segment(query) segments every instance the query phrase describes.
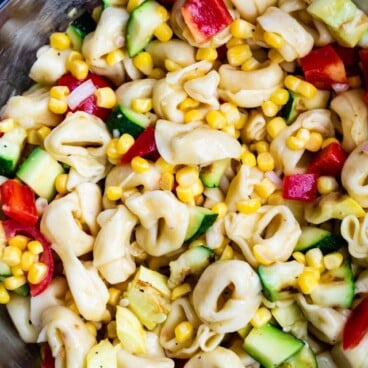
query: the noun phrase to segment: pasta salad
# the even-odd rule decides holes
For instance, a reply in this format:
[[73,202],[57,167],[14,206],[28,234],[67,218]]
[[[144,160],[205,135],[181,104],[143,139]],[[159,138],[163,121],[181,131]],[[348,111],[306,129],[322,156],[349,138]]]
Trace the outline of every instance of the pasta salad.
[[50,34],[49,43],[39,49],[29,73],[33,86],[21,95],[10,97],[0,114],[0,192],[2,217],[0,231],[0,303],[5,305],[22,340],[41,345],[42,367],[89,368],[153,367],[158,368],[331,367],[368,368],[368,182],[368,16],[350,0],[104,0],[93,12],[78,10],[65,30]]

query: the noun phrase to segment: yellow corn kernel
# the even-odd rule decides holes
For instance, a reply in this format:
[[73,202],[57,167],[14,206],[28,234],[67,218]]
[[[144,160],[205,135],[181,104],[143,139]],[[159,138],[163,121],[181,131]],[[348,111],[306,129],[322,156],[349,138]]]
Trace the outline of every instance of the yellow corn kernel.
[[226,123],[226,118],[224,114],[220,111],[216,110],[211,110],[213,111],[209,111],[206,115],[205,118],[209,126],[214,129],[222,129],[225,127]]
[[255,167],[257,163],[256,157],[252,152],[248,151],[243,151],[240,158],[242,163],[243,164],[251,167]]
[[47,126],[44,126],[40,127],[37,131],[37,132],[41,140],[44,141],[47,136],[51,133],[51,129]]
[[190,204],[194,203],[194,195],[191,187],[184,186],[178,185],[176,188],[176,194],[179,199],[180,200],[185,203],[189,203]]
[[260,199],[256,198],[252,198],[254,199],[242,200],[237,202],[236,205],[237,211],[241,212],[239,213],[249,214],[257,212],[257,210],[261,207],[261,203]]
[[230,124],[226,124],[221,130],[225,133],[226,133],[231,136],[237,139],[240,136],[240,132],[235,129],[234,125]]
[[166,42],[168,41],[172,38],[173,34],[173,32],[171,28],[168,24],[167,22],[163,22],[156,28],[154,32],[154,36],[160,41],[162,42]]
[[182,322],[181,322],[176,326],[174,330],[175,338],[178,343],[183,343],[193,338],[194,332],[194,328],[192,324],[188,321],[184,321]]
[[148,75],[152,72],[153,66],[153,62],[151,54],[145,51],[144,51],[142,52],[141,52],[133,58],[133,63],[136,68],[140,70],[143,74]]
[[323,259],[324,265],[327,270],[331,270],[336,269],[341,266],[341,265],[343,261],[343,256],[341,253],[337,252],[333,252],[324,256]]
[[180,186],[190,186],[192,185],[198,180],[199,176],[199,171],[197,167],[191,166],[185,166],[177,171],[176,176],[176,180]]
[[251,323],[253,327],[258,328],[264,325],[269,322],[272,316],[271,312],[265,307],[260,307],[256,312],[250,322]]
[[8,240],[8,245],[11,246],[17,247],[22,250],[25,250],[30,239],[27,236],[18,234]]
[[168,20],[170,16],[167,10],[164,6],[160,6],[156,8],[156,12],[160,15],[160,17],[164,22]]
[[307,82],[297,77],[292,75],[288,75],[284,80],[284,85],[290,90],[294,92],[298,93],[307,98],[312,98],[316,95],[317,91],[316,87],[310,83]]
[[284,46],[285,45],[285,41],[283,37],[280,35],[274,32],[270,32],[266,31],[263,36],[264,40],[267,45],[276,49],[278,49]]
[[270,99],[272,102],[280,106],[281,106],[285,105],[288,101],[289,97],[289,93],[286,89],[282,88],[278,88],[271,94]]
[[70,91],[68,87],[66,86],[53,86],[50,90],[49,95],[50,93],[50,97],[63,100],[64,99],[69,95]]
[[244,128],[246,121],[247,123],[248,116],[247,112],[244,112],[239,114],[239,118],[234,124],[235,129],[240,130]]
[[183,111],[190,109],[194,109],[198,107],[200,104],[200,102],[191,98],[187,97],[189,98],[185,98],[179,105],[179,109]]
[[0,123],[0,131],[1,133],[5,133],[9,132],[14,128],[15,124],[14,119],[10,118],[9,118],[2,120]]
[[122,187],[118,186],[110,186],[106,188],[106,196],[108,200],[112,201],[116,201],[121,199],[123,192],[123,191]]
[[252,52],[248,44],[242,44],[240,45],[234,46],[228,49],[227,51],[227,55],[228,63],[233,66],[240,66],[250,58],[252,57]]
[[330,138],[325,139],[322,144],[321,146],[321,150],[322,149],[326,147],[332,143],[340,143],[337,138],[332,137],[328,137]]
[[149,112],[152,108],[153,107],[153,103],[152,98],[136,98],[132,100],[132,106],[131,106],[134,111],[140,113],[145,113]]
[[242,45],[246,44],[245,43],[244,39],[233,37],[226,43],[227,50],[228,49],[229,49],[236,46]]
[[230,27],[230,31],[233,37],[241,39],[244,39],[251,38],[254,30],[254,26],[253,24],[242,19],[236,19],[231,23]]
[[172,175],[175,171],[175,165],[171,164],[167,162],[161,157],[155,162],[155,165],[159,168],[161,172],[165,172],[172,173]]
[[289,136],[286,140],[286,144],[289,149],[296,151],[296,150],[300,150],[305,148],[306,142],[294,136]]
[[149,78],[156,79],[160,79],[164,78],[166,74],[164,70],[160,68],[156,67],[155,69],[154,67],[149,75]]
[[220,105],[220,110],[225,116],[228,124],[235,125],[235,123],[237,123],[241,116],[239,110],[235,104],[229,102],[225,102]]
[[68,174],[63,173],[65,174],[60,174],[56,177],[55,182],[55,187],[57,192],[61,194],[64,194],[68,192],[67,187],[68,178]]
[[150,162],[145,159],[141,157],[137,156],[132,159],[131,164],[132,170],[137,173],[143,173],[149,170],[150,168]]
[[172,173],[168,172],[164,172],[161,176],[159,185],[161,190],[166,190],[171,191],[173,190],[175,181],[174,176]]
[[264,178],[261,182],[261,183],[255,185],[254,188],[255,191],[261,198],[266,199],[276,190],[276,186],[275,185],[272,181],[267,178]]
[[109,294],[108,304],[114,306],[118,305],[119,302],[121,297],[121,292],[119,289],[112,287],[111,286],[108,290]]
[[257,165],[260,170],[265,172],[267,171],[271,171],[273,170],[275,166],[274,159],[271,153],[267,152],[261,152],[263,153],[259,153],[257,157]]
[[93,322],[87,321],[89,322],[85,322],[85,326],[93,336],[97,336],[97,330],[96,326]]
[[10,296],[8,292],[2,283],[1,285],[0,283],[0,304],[7,304],[10,300]]
[[27,143],[28,143],[32,145],[41,145],[42,143],[41,139],[36,129],[30,129],[27,134]]
[[199,110],[195,109],[193,109],[186,112],[185,111],[184,118],[184,122],[187,123],[196,121],[200,121],[203,119],[203,115],[202,114]]
[[277,51],[279,50],[272,48],[274,49],[270,49],[268,53],[268,58],[273,62],[279,64],[283,62],[284,60],[283,56]]
[[263,245],[256,244],[253,248],[252,250],[254,257],[259,264],[266,265],[264,266],[270,265],[275,262],[274,261],[273,258],[268,249]]
[[323,137],[321,133],[312,131],[311,133],[310,131],[310,137],[308,141],[305,146],[305,147],[308,151],[315,152],[319,151],[321,148],[323,141]]
[[117,49],[110,52],[106,55],[106,61],[109,66],[112,66],[119,62],[120,62],[125,58],[125,54],[123,50],[121,49]]
[[68,106],[66,102],[66,101],[54,98],[50,98],[48,104],[48,109],[52,112],[56,114],[64,114],[68,110]]
[[304,147],[307,144],[310,138],[310,132],[309,130],[304,128],[300,128],[296,133],[296,138],[299,139],[304,142]]
[[267,203],[270,205],[280,205],[284,204],[284,199],[282,195],[281,191],[274,191],[267,199]]
[[245,61],[241,66],[241,70],[246,71],[251,71],[255,70],[260,66],[260,62],[256,59],[253,57],[251,57]]
[[43,246],[40,241],[36,240],[31,240],[33,241],[28,242],[27,247],[30,252],[37,256],[43,252]]
[[50,35],[50,46],[55,49],[58,50],[65,50],[69,48],[70,48],[71,43],[70,39],[67,34],[60,32],[56,32]]
[[267,131],[271,138],[275,138],[283,129],[287,127],[287,125],[285,121],[282,117],[275,117],[268,122],[266,127]]
[[7,277],[3,280],[3,284],[7,290],[14,290],[18,288],[26,283],[26,278],[23,274],[23,276],[13,276]]
[[258,154],[269,152],[269,150],[270,146],[268,142],[264,141],[258,141],[250,146],[250,147],[252,150],[256,150]]
[[298,280],[298,285],[300,289],[303,294],[310,294],[315,288],[318,284],[320,279],[320,274],[314,270],[308,269],[306,269],[299,275]]
[[202,194],[204,190],[204,186],[201,180],[198,178],[191,186],[192,192],[194,196],[198,196]]
[[165,67],[168,72],[176,71],[182,68],[181,67],[181,66],[172,60],[170,59],[165,59],[164,63]]
[[324,266],[323,261],[323,255],[322,251],[318,248],[313,248],[309,250],[308,250],[305,255],[306,262],[309,267],[315,268],[319,270],[323,270]]
[[116,321],[112,321],[107,324],[107,336],[109,339],[113,339],[117,337],[117,326]]
[[113,89],[109,87],[102,87],[104,88],[100,88],[95,91],[96,103],[97,106],[102,108],[111,109],[116,105],[117,101],[117,99],[115,93]]
[[127,10],[128,12],[132,12],[135,8],[139,6],[144,0],[129,0],[127,4]]
[[199,48],[196,53],[196,60],[200,61],[202,60],[206,60],[211,62],[217,59],[217,55],[218,56],[216,48],[210,47],[206,47],[204,48]]
[[306,264],[306,260],[305,256],[302,252],[296,251],[295,253],[294,251],[292,255],[295,260],[300,263],[304,265]]
[[131,147],[134,144],[135,140],[133,136],[127,133],[125,133],[121,135],[116,144],[116,148],[118,153],[121,155],[125,154]]
[[212,207],[212,211],[216,213],[217,213],[219,218],[223,218],[226,214],[228,211],[228,210],[227,206],[225,202],[217,202],[219,203],[215,203]]
[[88,64],[84,61],[83,60],[75,59],[76,60],[72,60],[69,64],[69,70],[74,77],[79,80],[83,80],[87,77],[89,70]]
[[175,300],[190,293],[192,289],[190,284],[188,283],[184,283],[174,288],[171,293],[171,300]]
[[6,246],[3,250],[1,260],[9,266],[15,266],[19,264],[21,260],[22,252],[20,248],[16,246]]
[[229,245],[227,244],[222,252],[220,258],[218,259],[223,261],[227,260],[230,260],[234,258],[234,252],[233,248]]
[[79,52],[74,50],[70,52],[67,58],[66,63],[67,69],[70,70],[72,62],[76,60],[84,61],[83,55]]
[[37,256],[29,251],[26,251],[22,253],[20,265],[23,271],[28,272],[33,263],[35,263],[37,260]]
[[24,275],[24,272],[22,268],[21,269],[21,264],[19,264],[19,265],[11,267],[11,272],[13,276],[20,276]]
[[327,194],[333,192],[337,190],[339,185],[335,177],[329,176],[320,176],[317,181],[317,189],[320,194]]
[[30,268],[27,275],[27,279],[29,283],[33,284],[37,284],[41,282],[46,277],[48,270],[48,269],[47,265],[41,262],[35,262]]
[[265,101],[261,104],[261,108],[264,115],[268,117],[275,117],[279,110],[279,106],[270,100],[267,101]]

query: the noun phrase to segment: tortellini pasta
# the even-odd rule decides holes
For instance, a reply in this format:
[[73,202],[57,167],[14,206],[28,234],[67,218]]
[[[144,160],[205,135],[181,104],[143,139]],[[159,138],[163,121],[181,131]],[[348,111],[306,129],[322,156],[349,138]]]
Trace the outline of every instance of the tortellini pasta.
[[153,357],[137,356],[132,354],[125,350],[120,350],[117,354],[117,368],[130,368],[134,366],[136,368],[174,368],[175,364],[173,360],[168,358],[162,357]]
[[266,9],[271,6],[276,4],[278,0],[251,0],[247,1],[235,0],[231,0],[232,3],[236,8],[242,18],[250,22],[254,22],[259,15],[263,14]]
[[156,80],[154,79],[144,78],[146,79],[141,79],[128,82],[123,84],[115,91],[118,104],[122,106],[130,108],[132,104],[132,101],[136,98],[147,98],[152,97],[153,90]]
[[233,332],[245,327],[250,320],[261,303],[261,286],[258,276],[248,263],[240,260],[231,260],[227,261],[217,261],[206,268],[200,277],[193,291],[193,305],[196,312],[200,319],[216,332],[221,333]]

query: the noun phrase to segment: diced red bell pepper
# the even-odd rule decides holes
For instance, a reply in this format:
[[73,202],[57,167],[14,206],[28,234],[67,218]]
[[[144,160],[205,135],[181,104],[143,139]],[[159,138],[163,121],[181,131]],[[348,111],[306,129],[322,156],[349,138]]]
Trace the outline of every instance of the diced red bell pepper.
[[303,201],[312,201],[316,198],[317,192],[317,183],[318,175],[314,173],[307,173],[305,174],[297,174],[293,175],[285,176],[283,180],[282,194],[284,199],[298,200]]
[[182,15],[186,24],[194,38],[196,42],[200,43],[205,41],[214,36],[225,28],[231,23],[233,19],[226,5],[223,0],[187,0],[181,9]]
[[361,67],[363,75],[365,88],[366,91],[364,96],[364,100],[368,105],[368,49],[360,49],[359,52],[360,67]]
[[48,271],[45,278],[41,282],[37,284],[30,284],[30,290],[31,296],[36,296],[40,294],[47,288],[51,281],[53,276],[54,270],[54,261],[51,246],[50,244],[40,231],[35,227],[23,225],[11,219],[2,221],[2,226],[4,230],[7,239],[13,238],[15,235],[20,234],[27,236],[33,239],[37,240],[41,243],[43,247],[43,251],[40,256],[40,262],[44,263],[48,267]]
[[55,366],[55,360],[52,354],[51,348],[50,347],[48,343],[46,343],[41,346],[41,351],[42,363],[41,368],[54,368]]
[[344,63],[335,50],[330,44],[322,47],[314,49],[306,56],[300,59],[301,66],[306,80],[315,86],[320,89],[328,90],[335,84],[346,84],[348,87],[348,80],[346,74]]
[[319,175],[338,176],[340,175],[344,164],[348,155],[346,151],[342,147],[339,143],[333,142],[321,150],[317,154],[311,162],[308,168],[308,172],[313,173],[318,173]]
[[17,180],[13,179],[7,179],[0,187],[1,203],[1,208],[5,215],[15,220],[24,225],[34,226],[38,220],[38,216],[35,199],[35,194],[31,188]]
[[346,72],[351,74],[350,75],[358,74],[359,70],[359,66],[358,68],[359,60],[359,49],[356,47],[349,47],[343,46],[337,43],[335,43],[331,45],[335,50],[341,59],[345,67]]
[[126,153],[122,156],[121,161],[122,164],[128,163],[135,157],[140,156],[144,157],[148,157],[154,160],[159,157],[155,140],[155,135],[154,137],[155,132],[153,127],[149,125],[137,138],[134,143]]
[[[67,86],[71,92],[72,91],[85,81],[91,79],[96,88],[111,87],[110,83],[103,77],[93,73],[89,73],[86,79],[80,81],[69,73],[62,76],[58,81],[58,86]],[[90,114],[94,115],[100,118],[105,121],[108,117],[111,111],[111,109],[102,108],[97,106],[96,100],[96,96],[92,95],[83,101],[73,110],[68,110],[72,112],[79,111],[83,111]]]
[[365,297],[352,312],[348,318],[346,322],[343,330],[342,343],[343,349],[351,349],[357,346],[363,338],[368,332],[368,297]]

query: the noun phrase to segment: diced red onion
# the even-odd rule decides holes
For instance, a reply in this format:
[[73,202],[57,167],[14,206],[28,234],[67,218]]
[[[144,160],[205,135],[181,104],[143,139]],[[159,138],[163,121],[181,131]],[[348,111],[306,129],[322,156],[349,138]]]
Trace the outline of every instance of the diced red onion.
[[79,106],[82,102],[94,94],[97,89],[91,79],[88,79],[73,90],[67,98],[67,102],[70,109],[73,110]]
[[277,188],[281,188],[282,186],[282,181],[280,177],[273,171],[267,171],[265,174],[266,178],[267,178],[274,183],[277,187]]
[[336,84],[332,84],[332,88],[336,93],[340,93],[345,91],[349,89],[349,84],[347,83],[334,83]]

